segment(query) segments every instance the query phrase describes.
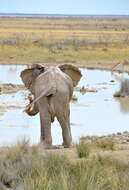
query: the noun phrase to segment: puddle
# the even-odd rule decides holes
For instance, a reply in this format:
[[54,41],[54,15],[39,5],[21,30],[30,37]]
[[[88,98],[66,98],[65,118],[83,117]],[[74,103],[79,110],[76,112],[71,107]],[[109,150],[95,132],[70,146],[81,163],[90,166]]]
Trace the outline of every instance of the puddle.
[[[114,79],[110,72],[106,71],[90,70],[85,69],[81,69],[83,76],[81,80],[78,85],[78,88],[83,86],[89,89],[98,89],[97,92],[92,92],[80,93],[79,91],[75,91],[74,94],[78,101],[71,102],[71,126],[73,141],[77,142],[80,136],[93,135],[104,135],[112,133],[120,132],[128,130],[129,116],[129,102],[128,98],[120,99],[114,99],[113,94],[118,88],[118,82],[114,81]],[[29,139],[32,144],[38,143],[40,138],[40,124],[39,115],[32,117],[23,112],[25,105],[25,99],[27,92],[21,90],[16,93],[12,94],[4,94],[0,95],[0,145],[3,146],[14,144],[19,140],[23,138]],[[23,84],[19,76],[21,71],[27,66],[0,66],[0,73],[1,71],[0,80],[1,83]],[[58,122],[56,120],[52,125],[53,144],[61,144],[62,140],[61,129]]]
[[15,65],[9,66],[11,65],[0,65],[0,73],[1,71],[0,78],[0,83],[7,83],[18,84],[22,84],[21,78],[18,76],[20,76],[20,72],[27,67],[25,66],[21,66]]

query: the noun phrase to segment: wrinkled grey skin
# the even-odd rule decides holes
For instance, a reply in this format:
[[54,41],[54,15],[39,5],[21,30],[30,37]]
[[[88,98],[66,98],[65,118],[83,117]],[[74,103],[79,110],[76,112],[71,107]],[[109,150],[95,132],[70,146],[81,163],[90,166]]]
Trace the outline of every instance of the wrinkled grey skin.
[[72,142],[72,139],[70,125],[70,107],[69,103],[72,97],[73,91],[73,87],[76,86],[82,75],[81,74],[80,70],[76,67],[72,65],[68,64],[61,65],[54,67],[53,66],[49,67],[45,67],[41,65],[35,64],[37,65],[33,65],[33,67],[29,69],[25,69],[25,70],[21,72],[21,77],[25,85],[31,92],[34,95],[35,99],[40,96],[42,96],[34,105],[33,109],[29,115],[34,115],[38,113],[39,112],[40,113],[41,133],[41,142],[42,140],[44,146],[48,148],[52,146],[51,127],[51,122],[53,122],[55,117],[56,117],[60,124],[62,129],[63,143],[64,147],[70,147]]
[[120,82],[120,90],[116,92],[115,91],[114,97],[124,97],[129,96],[129,79],[122,79]]

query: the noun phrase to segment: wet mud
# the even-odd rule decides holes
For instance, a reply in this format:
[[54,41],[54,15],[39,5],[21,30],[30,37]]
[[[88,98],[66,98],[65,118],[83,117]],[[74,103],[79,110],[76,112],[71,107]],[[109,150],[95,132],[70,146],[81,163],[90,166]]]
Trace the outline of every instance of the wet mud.
[[24,85],[17,84],[7,83],[4,83],[0,84],[0,94],[6,94],[15,93],[19,91],[20,90],[25,90],[25,89]]

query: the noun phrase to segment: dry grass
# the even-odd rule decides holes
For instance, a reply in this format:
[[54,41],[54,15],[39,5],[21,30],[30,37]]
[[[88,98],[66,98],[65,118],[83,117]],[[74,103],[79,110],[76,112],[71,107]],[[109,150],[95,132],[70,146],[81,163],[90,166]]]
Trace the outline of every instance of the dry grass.
[[82,144],[89,145],[91,149],[96,150],[96,149],[105,150],[112,150],[112,151],[117,149],[118,145],[117,140],[116,142],[115,138],[111,137],[105,137],[101,136],[103,137],[91,136],[82,136],[80,139],[80,144]]
[[105,138],[104,138],[96,140],[95,144],[96,146],[97,147],[103,150],[115,150],[117,145],[116,146],[116,141],[112,138],[107,138],[109,137]]
[[60,18],[61,19],[53,18],[0,18],[1,27],[0,30],[0,63],[24,64],[36,62],[47,63],[54,63],[71,62],[82,65],[99,64],[105,65],[110,62],[114,62],[125,59],[129,59],[129,36],[128,32],[129,28],[128,24],[129,20],[128,18],[115,18],[117,19],[110,18],[106,19],[106,18]]
[[111,157],[113,156],[91,155],[88,159],[87,157],[79,160],[76,158],[76,162],[72,162],[71,159],[62,154],[53,151],[45,151],[38,147],[29,147],[28,141],[24,140],[25,141],[19,143],[15,146],[8,148],[0,148],[0,190],[10,189],[41,190],[55,190],[53,189],[61,190],[73,190],[75,189],[82,190],[86,189],[91,190],[104,190],[108,189],[115,190],[124,190],[128,188],[129,182],[129,167],[128,162],[120,161]]

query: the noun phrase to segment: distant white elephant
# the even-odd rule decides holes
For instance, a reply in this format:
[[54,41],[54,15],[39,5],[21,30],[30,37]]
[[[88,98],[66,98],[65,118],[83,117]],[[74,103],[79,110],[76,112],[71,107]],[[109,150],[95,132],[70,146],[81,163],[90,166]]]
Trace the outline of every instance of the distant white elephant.
[[114,93],[114,97],[124,97],[129,96],[129,78],[125,78],[124,76],[121,76],[117,74],[113,74],[113,75],[117,81],[118,80],[120,83],[120,87],[119,91],[118,91]]

